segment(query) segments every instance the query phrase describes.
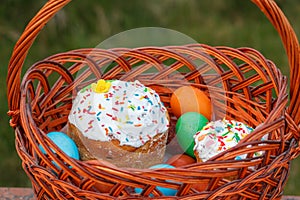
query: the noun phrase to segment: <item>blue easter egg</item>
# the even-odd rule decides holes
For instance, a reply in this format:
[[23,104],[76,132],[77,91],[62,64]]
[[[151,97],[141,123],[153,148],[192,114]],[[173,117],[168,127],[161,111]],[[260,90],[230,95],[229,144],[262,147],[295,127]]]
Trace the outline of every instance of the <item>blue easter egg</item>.
[[148,168],[153,169],[168,168],[176,168],[174,166],[167,164],[163,163],[161,164],[157,164]]
[[[158,186],[156,187],[163,195],[168,196],[174,196],[177,192],[177,190],[169,188],[167,188]],[[156,164],[158,165],[151,166],[150,169],[154,169],[167,168],[175,168],[174,166],[167,164]],[[137,193],[141,193],[142,191],[142,189],[140,188],[135,188],[135,192]],[[153,195],[151,194],[150,196],[152,197]]]
[[[79,152],[77,147],[75,143],[69,136],[64,133],[60,132],[50,132],[46,135],[63,151],[63,152],[72,158],[79,160]],[[46,154],[46,153],[43,147],[40,144],[40,148],[43,153]],[[53,149],[52,151],[54,152]]]

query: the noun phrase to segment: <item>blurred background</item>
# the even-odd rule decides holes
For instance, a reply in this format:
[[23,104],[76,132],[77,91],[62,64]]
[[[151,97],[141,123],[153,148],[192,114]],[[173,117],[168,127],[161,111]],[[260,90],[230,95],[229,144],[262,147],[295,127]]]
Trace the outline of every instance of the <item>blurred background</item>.
[[[153,0],[149,1],[131,0],[88,0],[84,1],[74,0],[56,15],[43,30],[32,47],[26,60],[24,71],[37,61],[53,54],[73,49],[87,47],[94,47],[109,37],[126,30],[142,27],[162,27],[178,31],[192,38],[198,42],[213,45],[224,45],[234,47],[248,46],[257,49],[266,57],[274,61],[281,70],[283,74],[289,77],[288,65],[285,53],[279,37],[274,29],[256,6],[249,1],[233,0],[209,0],[204,1],[194,0]],[[9,119],[6,114],[8,110],[6,94],[6,82],[8,62],[14,45],[28,22],[45,2],[45,0],[2,0],[0,6],[0,110],[0,147],[0,187],[30,187],[30,182],[22,169],[20,160],[15,150],[14,141],[14,132],[9,126]],[[290,20],[297,34],[300,35],[300,24],[296,22],[300,20],[300,1],[276,0],[280,6]],[[300,158],[292,161],[292,167],[288,182],[284,192],[290,195],[300,195],[298,178],[300,178]]]

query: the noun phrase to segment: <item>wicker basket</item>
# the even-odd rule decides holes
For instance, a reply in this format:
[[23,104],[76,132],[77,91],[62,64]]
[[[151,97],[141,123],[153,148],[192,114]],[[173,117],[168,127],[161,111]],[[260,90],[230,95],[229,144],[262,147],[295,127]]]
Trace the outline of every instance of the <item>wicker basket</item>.
[[[252,0],[269,19],[280,35],[287,53],[290,69],[290,103],[288,108],[287,80],[270,60],[265,59],[257,50],[249,48],[216,47],[200,44],[182,46],[148,47],[132,49],[117,48],[108,50],[96,49],[80,49],[54,55],[35,64],[29,68],[21,80],[21,70],[28,51],[36,37],[47,22],[64,6],[71,0],[49,0],[28,25],[15,46],[9,65],[7,81],[10,123],[15,130],[16,138],[16,147],[25,171],[31,180],[35,194],[38,199],[137,199],[149,197],[162,199],[280,199],[289,174],[291,160],[298,156],[299,150],[298,144],[300,133],[299,123],[300,119],[299,86],[299,46],[294,31],[282,12],[272,0]],[[256,127],[255,131],[235,147],[224,152],[206,162],[187,165],[179,168],[154,170],[146,169],[121,169],[100,161],[85,162],[71,159],[49,140],[45,136],[47,132],[60,129],[65,126],[72,103],[73,91],[98,78],[130,80],[137,79],[146,85],[155,88],[168,108],[173,124],[175,119],[169,106],[170,97],[173,89],[183,85],[192,85],[200,88],[210,94],[216,119],[224,114],[231,119],[236,119]],[[178,190],[176,196],[170,197],[163,196],[156,186],[172,188]],[[180,74],[185,78],[179,78],[173,73],[183,67],[187,68],[188,72]],[[102,67],[113,61],[114,65],[104,73],[100,72]],[[247,159],[235,160],[235,156],[247,154]],[[257,157],[251,156],[259,150],[264,152],[263,156]],[[198,59],[205,63],[195,67],[194,61]],[[133,188],[142,188],[141,194],[135,194]],[[156,73],[144,73],[151,67],[155,69]],[[47,154],[41,152],[39,145],[43,145]],[[261,138],[267,134],[269,139],[262,141]],[[220,85],[224,86],[224,91],[218,89]],[[166,62],[172,58],[173,62]]]

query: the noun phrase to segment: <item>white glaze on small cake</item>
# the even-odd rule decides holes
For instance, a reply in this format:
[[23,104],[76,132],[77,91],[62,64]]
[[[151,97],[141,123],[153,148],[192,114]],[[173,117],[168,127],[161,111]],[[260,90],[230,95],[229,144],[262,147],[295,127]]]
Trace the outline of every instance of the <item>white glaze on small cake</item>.
[[128,82],[117,80],[110,80],[106,81],[101,79],[97,82],[86,87],[79,91],[73,103],[72,109],[69,116],[69,122],[74,125],[86,137],[93,140],[110,141],[113,139],[117,139],[120,143],[120,145],[128,145],[136,148],[141,146],[158,134],[167,131],[169,127],[169,123],[166,109],[163,105],[158,94],[150,88],[144,86],[138,81]]
[[[196,157],[200,158],[203,163],[212,157],[238,144],[240,140],[241,140],[247,135],[253,131],[254,129],[240,122],[234,120],[230,120],[222,119],[224,120],[213,121],[204,126],[201,131],[197,132],[194,136],[195,143],[194,150]],[[241,155],[240,157],[236,157],[236,159],[240,159],[245,158],[246,155]]]

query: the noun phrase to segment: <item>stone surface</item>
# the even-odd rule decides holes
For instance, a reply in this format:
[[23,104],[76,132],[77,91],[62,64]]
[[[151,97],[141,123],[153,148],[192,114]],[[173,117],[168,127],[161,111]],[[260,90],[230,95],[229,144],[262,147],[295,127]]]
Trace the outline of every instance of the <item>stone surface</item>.
[[30,188],[0,188],[0,200],[34,200],[35,198],[33,192],[34,191]]
[[[0,187],[0,200],[35,200],[35,197],[31,188],[13,188]],[[281,199],[284,200],[300,200],[300,195],[299,197],[295,196],[285,196]]]

